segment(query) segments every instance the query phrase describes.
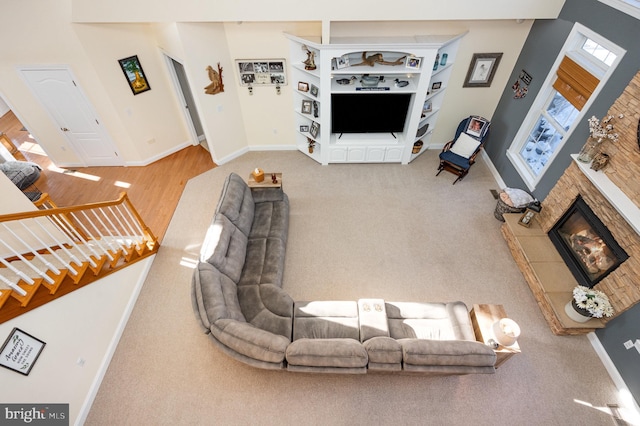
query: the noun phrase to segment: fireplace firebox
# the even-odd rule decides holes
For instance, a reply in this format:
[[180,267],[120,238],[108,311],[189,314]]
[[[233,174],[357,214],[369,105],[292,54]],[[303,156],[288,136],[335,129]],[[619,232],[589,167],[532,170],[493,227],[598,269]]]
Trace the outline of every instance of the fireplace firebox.
[[572,273],[580,285],[592,288],[625,261],[629,256],[617,242],[608,229],[579,195],[571,206],[556,223],[547,234]]

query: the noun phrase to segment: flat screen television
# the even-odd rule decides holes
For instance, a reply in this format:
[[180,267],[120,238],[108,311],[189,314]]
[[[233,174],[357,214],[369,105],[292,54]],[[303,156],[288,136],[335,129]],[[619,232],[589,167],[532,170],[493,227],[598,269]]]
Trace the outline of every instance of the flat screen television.
[[347,133],[399,133],[403,132],[411,99],[411,93],[376,93],[356,94],[351,93],[347,94],[331,94],[331,105],[332,133],[340,134]]

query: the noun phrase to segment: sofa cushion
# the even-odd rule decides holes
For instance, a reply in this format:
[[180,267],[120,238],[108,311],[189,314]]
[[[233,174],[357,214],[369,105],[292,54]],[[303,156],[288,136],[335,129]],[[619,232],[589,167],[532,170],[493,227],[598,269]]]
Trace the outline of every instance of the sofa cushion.
[[192,294],[194,309],[198,317],[206,329],[210,328],[211,324],[219,319],[226,318],[244,322],[245,320],[241,310],[237,295],[237,288],[235,283],[228,277],[220,272],[214,267],[208,263],[204,262],[199,262],[194,272],[192,282]]
[[403,353],[403,360],[405,364],[439,366],[462,366],[483,367],[488,366],[492,367],[495,364],[496,356],[495,352],[489,347],[479,342],[455,340],[448,341],[436,340],[410,339],[402,339],[398,341],[401,344]]
[[254,218],[254,212],[255,206],[251,190],[243,179],[235,173],[231,173],[226,179],[223,188],[220,200],[216,209],[216,213],[220,213],[229,219],[245,236],[249,235]]
[[305,338],[316,339],[343,338],[349,338],[359,340],[359,329],[357,303],[353,301],[316,301],[312,302],[295,302],[294,313],[293,341]]
[[[277,238],[286,242],[288,233],[289,217],[289,211],[288,198],[284,194],[283,199],[279,201],[274,201],[255,203],[255,207],[254,218],[249,238]],[[256,193],[264,192],[266,190],[261,190]]]
[[249,239],[247,243],[246,260],[244,263],[240,280],[238,282],[239,286],[269,283],[282,287],[282,279],[284,271],[285,256],[286,246],[283,240],[276,238],[261,238],[257,239]]
[[357,367],[366,367],[368,359],[367,352],[360,342],[356,340],[348,338],[322,339],[305,339],[294,340],[286,349],[286,359],[289,364],[299,366],[352,368]]
[[385,306],[388,318],[390,336],[396,339],[411,338],[445,340],[475,340],[475,337],[466,305],[462,302],[442,303],[386,302]]
[[245,260],[247,248],[247,237],[225,216],[220,214],[216,214],[212,223],[207,232],[201,251],[201,260],[210,263],[230,278],[237,283],[240,279]]
[[282,335],[290,338],[292,333],[293,301],[290,296],[279,287],[271,284],[262,284],[260,285],[247,285],[238,287],[238,296],[241,308],[246,320],[255,326],[273,333]]
[[220,343],[237,352],[248,357],[262,361],[274,363],[279,363],[284,360],[285,352],[290,343],[289,339],[283,336],[271,333],[256,327],[250,324],[229,319],[219,319],[211,327],[211,333]]
[[402,347],[398,341],[388,337],[374,337],[363,343],[363,345],[367,351],[370,364],[394,364],[401,365],[403,356]]

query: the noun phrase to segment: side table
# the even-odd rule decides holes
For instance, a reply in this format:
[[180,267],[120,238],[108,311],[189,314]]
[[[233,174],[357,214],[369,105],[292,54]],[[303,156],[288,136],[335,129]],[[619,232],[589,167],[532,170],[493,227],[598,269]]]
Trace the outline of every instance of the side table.
[[[477,341],[489,345],[489,340],[495,340],[493,329],[493,324],[497,321],[503,318],[507,318],[507,314],[502,305],[482,304],[474,304],[470,314],[471,319]],[[499,345],[494,351],[497,355],[495,366],[496,369],[515,354],[522,353],[517,342],[510,346],[505,346]]]
[[[256,182],[254,176],[250,172],[248,182],[248,186],[253,189],[262,188],[278,188],[282,189],[283,185],[282,184],[282,173],[264,172],[264,180],[261,182]],[[273,183],[272,178],[273,173],[276,175],[276,183]]]

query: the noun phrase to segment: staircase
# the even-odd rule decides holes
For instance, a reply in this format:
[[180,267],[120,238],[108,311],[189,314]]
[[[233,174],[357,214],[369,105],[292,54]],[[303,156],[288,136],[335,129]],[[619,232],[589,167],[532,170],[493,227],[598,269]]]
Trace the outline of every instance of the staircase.
[[60,208],[44,193],[35,204],[39,210],[17,214],[0,215],[0,324],[45,304],[157,252],[159,245],[157,239],[145,224],[126,194],[122,193],[118,200]]

